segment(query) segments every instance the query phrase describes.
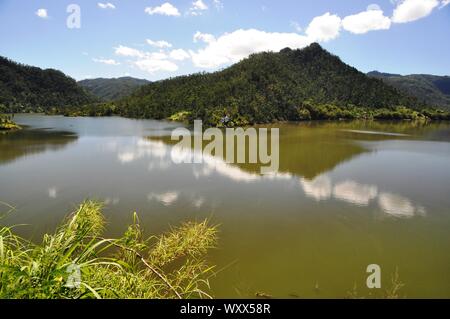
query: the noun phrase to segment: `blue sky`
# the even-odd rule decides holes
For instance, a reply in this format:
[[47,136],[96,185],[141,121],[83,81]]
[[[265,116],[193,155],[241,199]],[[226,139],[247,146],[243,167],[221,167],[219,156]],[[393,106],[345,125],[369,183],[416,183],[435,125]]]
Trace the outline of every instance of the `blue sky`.
[[[0,0],[0,54],[19,62],[46,68],[59,69],[78,80],[86,78],[131,76],[156,80],[178,75],[202,71],[215,71],[236,62],[252,53],[271,50],[276,51],[284,47],[301,48],[312,42],[319,42],[324,48],[337,55],[345,62],[364,72],[375,70],[400,74],[427,73],[450,76],[450,0],[282,0],[273,1],[259,0],[109,0],[105,1],[83,0],[36,0],[30,1]],[[70,14],[66,11],[69,4],[79,5],[81,21],[80,28],[67,28],[67,20]]]

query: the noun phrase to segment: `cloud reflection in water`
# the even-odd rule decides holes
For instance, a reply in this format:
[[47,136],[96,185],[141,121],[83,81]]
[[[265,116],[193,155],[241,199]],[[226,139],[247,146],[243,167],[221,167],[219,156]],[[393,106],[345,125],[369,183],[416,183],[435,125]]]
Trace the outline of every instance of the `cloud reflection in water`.
[[[383,212],[391,216],[400,217],[410,217],[426,214],[425,210],[422,206],[416,205],[408,198],[396,194],[385,192],[379,192],[378,187],[374,185],[362,184],[352,180],[347,180],[334,184],[328,175],[321,175],[312,180],[300,178],[300,185],[307,196],[317,201],[328,200],[332,198],[355,205],[366,206],[377,199],[378,205]],[[118,161],[125,165],[144,158],[151,160],[148,166],[148,170],[159,169],[167,169],[176,163],[190,162],[196,154],[194,150],[171,146],[161,142],[139,137],[132,146],[128,145],[122,150],[118,144],[116,149]],[[221,158],[202,154],[203,164],[191,164],[193,177],[197,179],[217,174],[237,182],[257,182],[265,180],[296,180],[297,177],[289,173],[282,173],[271,175],[262,175],[246,171],[235,165],[228,164]],[[173,191],[159,194],[153,192],[147,196],[149,201],[157,200],[167,207],[173,204],[179,199],[180,193]],[[204,198],[197,198],[192,200],[192,205],[198,208],[204,204]]]

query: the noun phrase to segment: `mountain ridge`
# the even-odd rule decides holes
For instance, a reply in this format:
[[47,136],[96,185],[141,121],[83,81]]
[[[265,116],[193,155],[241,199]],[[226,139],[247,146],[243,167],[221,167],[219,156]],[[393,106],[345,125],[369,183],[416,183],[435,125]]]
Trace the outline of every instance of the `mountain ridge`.
[[143,86],[130,96],[117,102],[119,112],[124,116],[161,119],[171,117],[177,113],[190,114],[188,120],[199,118],[211,125],[216,125],[224,118],[232,118],[234,123],[265,123],[279,121],[314,119],[333,119],[372,116],[367,111],[386,109],[393,112],[393,118],[404,116],[397,112],[396,107],[404,106],[415,109],[423,107],[417,100],[403,93],[379,79],[373,78],[342,62],[340,58],[323,49],[319,44],[315,43],[303,49],[297,50],[286,48],[278,52],[266,52],[254,54],[243,60],[223,70],[210,73],[198,73],[159,81]]
[[144,79],[140,79],[128,76],[113,78],[102,78],[87,79],[76,82],[83,87],[89,92],[94,95],[98,98],[104,101],[111,101],[122,98],[133,93],[136,89],[143,85],[151,83],[150,81]]
[[47,112],[54,108],[65,107],[75,107],[96,101],[95,97],[92,96],[77,84],[75,80],[58,70],[52,69],[44,69],[15,62],[5,57],[0,56],[0,104],[9,111],[20,112]]
[[421,102],[450,110],[450,76],[440,76],[428,74],[416,74],[404,75],[384,73],[377,71],[373,71],[366,74],[372,77],[381,79],[386,83],[395,87],[405,93],[415,97]]

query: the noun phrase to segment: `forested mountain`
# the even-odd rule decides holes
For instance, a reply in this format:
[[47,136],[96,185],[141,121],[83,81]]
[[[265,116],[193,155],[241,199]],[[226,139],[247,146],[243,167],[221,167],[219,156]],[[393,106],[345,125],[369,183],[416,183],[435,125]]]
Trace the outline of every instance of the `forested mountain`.
[[86,90],[100,99],[104,101],[110,101],[122,98],[134,92],[138,88],[143,85],[151,83],[150,81],[128,77],[123,77],[119,78],[105,79],[106,78],[89,79],[83,80],[78,82],[81,86],[85,88]]
[[278,53],[262,53],[256,54],[222,71],[207,74],[205,73],[179,77],[152,83],[142,87],[133,94],[117,103],[119,113],[125,116],[162,119],[180,112],[189,115],[189,120],[200,118],[212,125],[216,125],[222,120],[231,120],[236,124],[273,122],[279,120],[300,120],[304,119],[365,117],[363,113],[369,110],[381,110],[397,113],[399,105],[414,108],[420,107],[416,100],[402,93],[378,79],[370,77],[345,64],[337,57],[324,50],[319,44],[315,43],[301,50],[284,49]]
[[377,71],[368,73],[369,76],[381,79],[387,83],[410,95],[415,97],[420,101],[430,105],[441,107],[450,110],[450,76],[439,76],[422,74],[401,76],[397,74],[381,73]]
[[0,57],[0,106],[10,111],[20,112],[27,111],[36,111],[40,112],[47,111],[53,108],[70,107],[74,107],[93,102],[97,99],[87,93],[84,89],[77,85],[76,81],[57,70],[49,69],[44,70],[39,68],[16,63],[4,57]]

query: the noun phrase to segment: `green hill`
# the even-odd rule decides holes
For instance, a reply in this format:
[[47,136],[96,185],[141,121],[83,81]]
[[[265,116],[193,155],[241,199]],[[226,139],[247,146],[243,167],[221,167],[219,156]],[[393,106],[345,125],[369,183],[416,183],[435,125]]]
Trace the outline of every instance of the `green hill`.
[[136,89],[143,85],[151,83],[150,81],[128,77],[123,77],[119,78],[105,79],[106,78],[89,79],[80,81],[77,83],[86,89],[86,90],[100,99],[104,101],[111,101],[122,98],[133,93]]
[[381,73],[376,71],[368,73],[369,76],[381,79],[387,83],[410,95],[415,97],[422,102],[431,105],[444,108],[450,111],[450,76],[440,76],[421,74],[404,76],[396,74]]
[[213,73],[202,73],[155,82],[142,87],[130,96],[117,102],[118,111],[122,116],[160,119],[170,117],[177,113],[185,115],[188,120],[199,118],[211,125],[217,125],[224,121],[231,121],[235,124],[260,123],[289,120],[350,118],[371,116],[387,118],[402,118],[414,115],[412,110],[399,107],[421,108],[420,103],[378,79],[370,77],[345,64],[337,57],[322,49],[320,45],[315,43],[301,50],[284,49],[278,53],[262,53],[256,54],[224,70]]
[[89,95],[84,89],[77,85],[76,81],[59,71],[51,69],[43,70],[39,68],[16,63],[4,57],[0,57],[0,113],[4,108],[8,111],[23,112],[27,111],[42,112],[48,111],[53,108],[74,107],[93,102],[96,100],[93,96]]

